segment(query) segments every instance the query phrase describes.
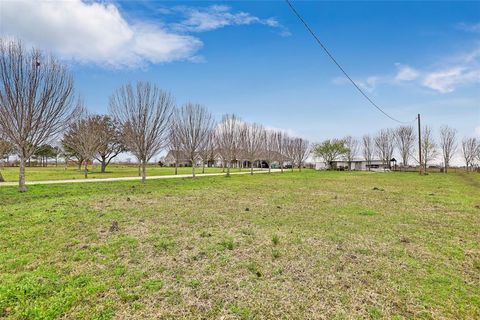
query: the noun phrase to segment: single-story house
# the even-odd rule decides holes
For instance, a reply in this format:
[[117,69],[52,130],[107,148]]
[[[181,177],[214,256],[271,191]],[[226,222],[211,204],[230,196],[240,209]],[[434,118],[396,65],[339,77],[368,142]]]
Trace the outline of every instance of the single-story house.
[[329,167],[326,162],[322,161],[317,161],[315,164],[315,170],[324,170],[328,169],[339,170],[360,170],[364,171],[371,170],[383,170],[390,169],[390,162],[386,163],[382,160],[375,159],[368,162],[365,160],[354,160],[350,162],[345,160],[336,160],[331,162]]

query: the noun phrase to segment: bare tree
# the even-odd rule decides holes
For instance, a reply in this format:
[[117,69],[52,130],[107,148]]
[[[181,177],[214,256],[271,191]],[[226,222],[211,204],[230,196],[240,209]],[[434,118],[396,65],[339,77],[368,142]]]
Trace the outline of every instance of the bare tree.
[[368,169],[370,172],[371,167],[371,163],[373,159],[374,149],[374,143],[372,137],[369,135],[365,135],[362,137],[362,141],[363,149],[362,147],[363,156],[367,164]]
[[73,110],[73,103],[74,87],[73,80],[67,69],[52,56],[47,56],[35,48],[28,52],[20,42],[0,40],[0,127],[10,142],[14,145],[20,159],[19,178],[19,192],[25,192],[25,163],[40,145],[54,139],[63,129],[68,122]]
[[96,117],[88,114],[88,113],[83,106],[83,102],[79,101],[79,106],[82,110],[81,114],[77,116],[75,120],[71,122],[64,136],[62,143],[70,148],[83,159],[84,171],[84,177],[88,179],[88,164],[93,161],[99,150],[102,140],[100,131],[102,130],[101,125]]
[[392,129],[382,129],[374,138],[375,145],[377,154],[382,160],[384,165],[388,165],[390,168],[390,161],[392,158],[394,150],[394,135]]
[[348,169],[351,170],[351,164],[352,162],[358,154],[359,147],[359,143],[357,139],[351,136],[347,136],[342,140],[345,142],[345,146],[347,149],[347,151],[345,155],[345,159],[347,160],[348,164]]
[[402,160],[402,166],[408,166],[408,162],[410,157],[415,149],[415,142],[416,138],[414,130],[412,126],[399,126],[395,131],[395,138],[396,144],[401,156]]
[[241,130],[241,148],[245,157],[245,159],[249,161],[250,165],[251,174],[253,175],[253,170],[254,162],[259,159],[261,155],[265,145],[265,129],[260,125],[255,123],[251,124],[243,123]]
[[284,171],[284,164],[286,157],[286,146],[288,138],[287,134],[279,130],[274,133],[274,137],[275,147],[274,149],[276,153],[277,160],[279,164],[282,174]]
[[219,152],[223,160],[227,166],[227,176],[230,176],[230,168],[233,161],[237,159],[237,157],[240,145],[240,136],[241,120],[236,115],[232,114],[227,114],[222,117],[222,121],[217,125],[215,133],[216,143]]
[[[207,134],[207,136],[205,140],[205,142],[202,146],[199,154],[202,160],[202,173],[205,173],[205,165],[209,166],[209,161],[213,159],[214,158],[215,146],[214,132],[213,127]],[[215,127],[215,125],[212,126]]]
[[121,126],[110,117],[105,115],[95,115],[89,120],[96,123],[98,137],[100,141],[96,158],[101,164],[101,172],[104,173],[106,172],[106,168],[114,158],[123,152],[127,150],[122,140],[122,134],[123,132]]
[[294,154],[295,154],[294,158],[299,170],[300,172],[301,170],[303,165],[306,160],[310,154],[311,152],[310,144],[307,139],[299,138],[294,138],[292,141],[294,148]]
[[213,119],[206,107],[198,104],[188,103],[176,111],[174,116],[177,130],[181,143],[181,148],[185,155],[192,165],[192,176],[195,177],[195,173],[196,161],[202,148],[206,142],[213,125]]
[[179,158],[180,158],[182,154],[182,150],[181,149],[182,145],[180,135],[180,131],[177,127],[177,124],[176,117],[172,117],[172,119],[168,134],[168,138],[167,143],[170,150],[171,151],[169,151],[174,158],[175,168],[175,175],[179,174],[178,173]]
[[429,126],[425,126],[422,131],[422,136],[421,147],[423,166],[426,173],[427,171],[428,166],[427,168],[429,162],[436,157],[438,153],[437,150],[437,145],[435,141],[434,140],[432,128]]
[[457,142],[456,137],[457,131],[454,129],[447,126],[442,126],[440,130],[440,147],[442,151],[442,154],[444,162],[444,171],[446,174],[451,160],[457,149]]
[[478,150],[480,149],[480,145],[476,138],[472,137],[468,138],[464,138],[462,141],[462,154],[464,158],[466,166],[467,171],[469,171],[473,166],[476,157],[479,151]]
[[170,120],[174,106],[174,100],[170,94],[160,89],[156,86],[148,82],[137,82],[135,86],[128,84],[122,86],[115,91],[110,98],[110,103],[109,107],[114,119],[123,127],[124,142],[128,149],[137,159],[141,166],[142,183],[146,181],[146,168],[148,161],[162,150],[166,143]]
[[[275,157],[275,152],[276,144],[275,133],[273,130],[269,130],[265,129],[267,130],[263,130],[262,136],[263,143],[263,147],[261,153],[263,159],[260,160],[265,160],[267,163],[268,168],[268,172],[271,173],[271,165]],[[292,142],[292,156],[295,157],[295,152],[294,145]],[[295,160],[295,158],[292,159]]]
[[285,136],[285,143],[284,141],[285,147],[285,157],[291,164],[291,171],[295,170],[294,169],[295,162],[296,158],[296,150],[294,140],[294,138],[287,136]]

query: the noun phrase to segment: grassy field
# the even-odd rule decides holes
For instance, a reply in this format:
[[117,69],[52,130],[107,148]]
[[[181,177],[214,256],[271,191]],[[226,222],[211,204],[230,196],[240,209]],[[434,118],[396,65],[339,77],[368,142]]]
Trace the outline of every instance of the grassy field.
[[109,183],[31,186],[26,194],[19,194],[15,187],[0,187],[0,318],[15,319],[274,319],[411,319],[480,319],[480,179],[478,174],[432,174],[421,177],[413,173],[363,173],[306,171],[293,173],[146,181],[145,186],[136,181]]
[[[75,166],[70,166],[66,168],[62,165],[57,166],[59,167],[52,166],[46,167],[26,167],[26,177],[27,181],[63,180],[76,179],[84,179],[84,171],[79,169]],[[99,165],[89,167],[89,171],[88,178],[98,178],[131,177],[138,176],[138,167],[134,165],[109,165],[105,173],[101,173],[101,169]],[[175,172],[175,168],[169,167],[161,167],[152,165],[147,168],[147,176],[173,175]],[[1,169],[1,173],[6,181],[10,182],[14,181],[18,181],[19,169],[18,167],[6,167]],[[177,169],[179,174],[191,174],[192,170],[191,167],[182,167]],[[222,172],[222,168],[205,168],[205,173],[213,173]],[[196,168],[196,173],[202,173],[202,168]],[[240,169],[232,169],[232,172],[236,172]],[[244,172],[249,169],[243,169]]]

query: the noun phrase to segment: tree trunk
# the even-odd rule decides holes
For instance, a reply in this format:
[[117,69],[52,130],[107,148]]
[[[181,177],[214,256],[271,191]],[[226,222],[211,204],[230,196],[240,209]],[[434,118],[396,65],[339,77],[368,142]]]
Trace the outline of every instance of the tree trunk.
[[270,161],[267,163],[268,167],[268,173],[271,173],[271,166]]
[[250,162],[251,175],[253,175],[253,161]]
[[205,172],[205,162],[203,162],[202,169],[202,174],[206,173]]
[[101,173],[105,173],[106,171],[107,164],[106,162],[106,158],[102,156],[101,159]]
[[284,171],[283,165],[283,161],[280,162],[281,173],[285,172]]
[[84,178],[87,179],[88,177],[88,160],[85,160],[84,171]]
[[80,172],[81,169],[81,165],[82,167],[83,160],[79,159],[78,160],[78,169]]
[[195,178],[195,164],[192,160],[192,177]]
[[301,164],[300,162],[298,167],[300,173],[302,168],[302,163]]
[[0,164],[0,182],[5,182],[5,180],[1,172],[2,167]]
[[231,161],[227,162],[227,171],[226,176],[229,177],[230,175],[230,168],[231,162],[229,162]]
[[25,158],[24,156],[20,156],[20,160],[19,177],[19,191],[21,192],[25,192],[27,191],[25,183]]
[[146,179],[146,161],[142,161],[142,173],[141,171],[142,177],[142,183],[145,183]]
[[138,175],[140,178],[141,175],[142,161],[139,161],[138,166]]
[[175,175],[179,174],[178,173],[178,164],[179,163],[175,162]]

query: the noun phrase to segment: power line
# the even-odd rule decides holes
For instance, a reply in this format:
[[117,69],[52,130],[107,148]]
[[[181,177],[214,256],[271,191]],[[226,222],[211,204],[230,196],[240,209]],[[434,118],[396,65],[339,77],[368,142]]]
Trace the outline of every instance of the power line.
[[[359,86],[347,73],[343,68],[337,61],[322,42],[320,40],[315,33],[310,27],[300,14],[294,7],[290,1],[291,0],[285,0],[288,5],[292,11],[303,24],[316,41],[330,58],[342,72],[354,86],[370,103],[372,105],[382,113],[390,119],[399,123],[409,123],[413,121],[411,121],[401,121],[391,116],[387,113],[372,100]],[[413,120],[414,122],[417,119],[416,118]]]

